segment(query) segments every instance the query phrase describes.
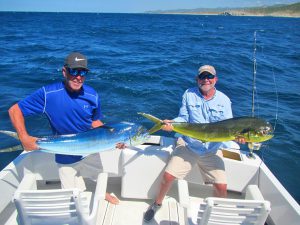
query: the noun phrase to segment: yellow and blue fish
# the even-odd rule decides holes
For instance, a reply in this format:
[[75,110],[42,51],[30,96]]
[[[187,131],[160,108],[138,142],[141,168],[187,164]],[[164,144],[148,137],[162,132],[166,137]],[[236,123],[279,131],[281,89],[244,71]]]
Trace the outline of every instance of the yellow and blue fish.
[[[62,135],[47,136],[38,138],[37,143],[38,146],[41,151],[51,153],[55,153],[69,155],[85,155],[114,149],[117,143],[123,143],[129,146],[133,146],[141,144],[145,142],[149,138],[149,134],[144,127],[138,124],[125,122],[113,124],[103,126],[84,132],[76,134]],[[0,131],[0,133],[3,133],[18,139],[18,136],[16,132],[8,131]],[[14,151],[18,149],[14,147],[6,150],[9,151]]]
[[[268,140],[273,137],[273,129],[272,125],[268,122],[262,119],[254,117],[237,117],[221,121],[209,123],[198,123],[176,122],[172,122],[173,130],[178,133],[204,142],[223,142],[227,141],[236,140],[236,138],[244,138],[246,142],[254,143],[255,142],[263,142]],[[154,127],[149,130],[149,135],[161,129],[164,124],[164,122],[158,118],[149,114],[143,113],[138,113],[141,115],[155,123]]]

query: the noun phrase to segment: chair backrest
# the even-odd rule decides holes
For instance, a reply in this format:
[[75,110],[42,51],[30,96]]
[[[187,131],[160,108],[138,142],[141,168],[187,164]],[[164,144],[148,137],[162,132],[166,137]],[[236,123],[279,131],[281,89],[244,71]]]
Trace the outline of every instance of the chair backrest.
[[89,204],[88,200],[80,197],[80,191],[77,189],[58,189],[54,190],[24,190],[16,191],[14,197],[14,201],[18,212],[18,216],[19,224],[26,225],[42,224],[61,225],[65,225],[82,224],[82,216],[89,214]]
[[233,225],[238,224],[246,224],[263,225],[265,222],[270,211],[270,202],[263,200],[250,200],[230,199],[209,197],[205,199],[205,204],[201,204],[198,211],[197,220],[198,224],[201,225],[212,224],[210,225],[217,224],[219,225],[224,224],[229,224]]

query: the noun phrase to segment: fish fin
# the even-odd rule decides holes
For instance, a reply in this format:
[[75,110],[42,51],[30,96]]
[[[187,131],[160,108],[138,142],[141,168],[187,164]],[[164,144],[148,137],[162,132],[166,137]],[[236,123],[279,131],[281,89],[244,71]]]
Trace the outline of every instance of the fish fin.
[[17,146],[7,147],[9,148],[0,149],[0,153],[11,152],[19,151],[23,151],[23,149],[22,145],[15,145]]
[[14,138],[18,140],[19,140],[18,134],[17,133],[12,131],[0,130],[0,133],[5,134]]
[[150,134],[151,134],[161,129],[163,124],[164,124],[162,120],[156,117],[149,114],[144,113],[140,112],[137,114],[139,114],[150,120],[156,124],[148,131],[149,133]]
[[162,123],[164,122],[160,119],[156,117],[149,114],[144,113],[140,112],[137,114],[139,114],[150,120],[155,123]]
[[239,133],[244,134],[248,133],[252,130],[250,128],[246,128],[244,129]]
[[162,128],[162,124],[157,124],[153,126],[148,132],[149,134],[153,134],[154,133]]
[[235,134],[235,139],[240,138],[250,139],[249,138],[251,130],[250,128],[246,128],[244,129],[239,133],[236,135]]

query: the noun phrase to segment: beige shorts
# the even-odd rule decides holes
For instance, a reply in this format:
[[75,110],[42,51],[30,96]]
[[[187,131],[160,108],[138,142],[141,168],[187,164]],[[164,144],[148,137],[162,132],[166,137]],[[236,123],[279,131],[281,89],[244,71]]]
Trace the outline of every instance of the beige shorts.
[[202,175],[205,182],[206,183],[226,184],[227,183],[224,163],[222,157],[222,153],[221,151],[203,156],[200,156],[195,153],[187,148],[183,139],[179,138],[177,142],[177,145],[173,154],[167,166],[165,171],[169,173],[179,179],[183,179],[191,170],[194,165],[198,167]]
[[59,168],[59,175],[61,183],[61,188],[66,189],[73,188],[77,188],[83,191],[87,190],[86,189],[85,183],[83,177],[84,177],[88,178],[92,180],[96,180],[98,176],[99,173],[102,172],[102,165],[99,153],[89,155],[80,161],[72,164],[57,164]]

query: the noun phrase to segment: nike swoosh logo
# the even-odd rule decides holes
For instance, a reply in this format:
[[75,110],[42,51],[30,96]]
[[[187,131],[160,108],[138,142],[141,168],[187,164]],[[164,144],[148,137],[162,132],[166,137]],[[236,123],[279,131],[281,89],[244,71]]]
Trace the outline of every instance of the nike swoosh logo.
[[77,58],[76,56],[75,61],[82,61],[86,59]]

